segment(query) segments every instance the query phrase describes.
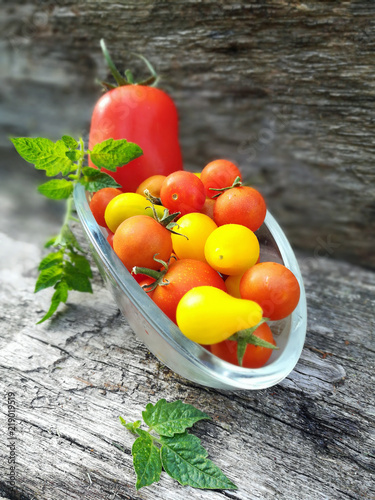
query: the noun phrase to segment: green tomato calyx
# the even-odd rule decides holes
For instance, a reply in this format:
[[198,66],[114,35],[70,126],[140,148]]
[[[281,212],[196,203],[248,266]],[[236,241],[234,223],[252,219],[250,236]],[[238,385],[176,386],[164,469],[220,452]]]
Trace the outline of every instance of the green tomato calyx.
[[151,76],[144,80],[135,83],[132,72],[129,70],[125,70],[124,77],[117,68],[112,59],[107,49],[104,39],[100,39],[100,44],[104,57],[109,68],[113,76],[116,81],[117,85],[114,85],[104,81],[100,82],[105,90],[111,90],[121,86],[133,85],[156,86],[159,80],[159,77],[151,64],[143,55],[130,52],[131,54],[141,59],[146,65],[151,74]]
[[143,285],[142,288],[147,294],[153,291],[159,286],[166,286],[170,283],[168,279],[165,279],[165,275],[167,274],[172,257],[173,259],[176,257],[172,256],[169,260],[168,263],[156,257],[159,254],[155,254],[153,257],[154,260],[162,265],[164,269],[160,271],[142,267],[134,266],[132,270],[132,274],[143,274],[150,277],[156,280],[152,283],[147,285]]
[[258,324],[253,327],[238,331],[227,340],[237,341],[237,357],[239,365],[242,366],[243,359],[246,349],[247,345],[250,344],[275,350],[277,350],[280,348],[267,341],[260,338],[254,334],[255,330],[261,325],[269,320],[269,318],[262,318]]

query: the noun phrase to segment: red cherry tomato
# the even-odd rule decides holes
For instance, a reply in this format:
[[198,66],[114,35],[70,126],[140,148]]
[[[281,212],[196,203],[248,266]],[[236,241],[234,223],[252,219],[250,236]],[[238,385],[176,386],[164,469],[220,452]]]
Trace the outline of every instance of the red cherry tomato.
[[170,212],[181,212],[181,216],[194,212],[200,212],[205,202],[206,197],[204,185],[200,179],[193,173],[185,171],[179,171],[171,174],[165,179],[161,187],[160,196],[162,203],[162,205],[169,209]]
[[[273,350],[269,348],[248,344],[242,361],[242,366],[246,368],[258,368],[263,366],[267,362],[271,355]],[[237,341],[226,340],[225,341],[211,345],[211,352],[215,355],[228,362],[238,366],[239,365],[237,357]],[[265,322],[254,331],[254,335],[276,346],[276,343],[269,327]]]
[[172,321],[176,322],[176,310],[178,303],[184,294],[191,289],[198,286],[212,286],[220,289],[226,291],[225,283],[218,273],[211,268],[207,263],[191,259],[182,259],[172,263],[169,268],[163,279],[164,284],[168,280],[168,285],[158,286],[154,291],[152,297],[154,301],[160,308]]
[[240,292],[242,298],[252,300],[258,303],[263,308],[263,315],[271,320],[279,320],[284,318],[291,314],[297,305],[300,297],[300,289],[298,281],[292,272],[287,268],[281,264],[273,262],[263,262],[255,265],[244,273],[240,283]]
[[[135,191],[142,181],[155,174],[166,175],[183,168],[181,152],[178,139],[178,120],[177,111],[174,103],[168,95],[160,89],[140,84],[126,84],[126,82],[120,82],[120,86],[105,93],[97,102],[92,115],[89,139],[89,149],[93,148],[95,144],[110,138],[117,139],[125,139],[138,145],[143,151],[143,155],[136,159],[112,172],[102,169],[110,175],[127,191]],[[94,166],[90,160],[89,166]],[[107,61],[109,56],[105,54]]]
[[239,177],[241,181],[242,179],[241,173],[237,166],[227,160],[219,159],[211,162],[205,166],[201,173],[201,180],[205,187],[207,197],[211,198],[221,192],[220,191],[216,191],[210,188],[223,188],[231,186],[236,178]]
[[93,214],[96,221],[100,226],[107,227],[104,216],[105,210],[109,202],[115,197],[122,193],[121,189],[113,188],[103,188],[96,192],[93,196],[90,202],[90,209]]
[[217,198],[214,209],[214,220],[218,226],[226,224],[238,224],[243,225],[255,232],[263,224],[266,214],[266,204],[261,194],[256,190],[247,186],[241,186],[226,190]]
[[154,255],[158,253],[157,258],[167,262],[172,252],[172,246],[171,233],[154,219],[146,215],[137,215],[124,220],[119,226],[116,231],[113,240],[113,246],[114,250],[125,266],[130,272],[134,266],[144,267],[156,270],[160,267],[160,263],[154,260]]

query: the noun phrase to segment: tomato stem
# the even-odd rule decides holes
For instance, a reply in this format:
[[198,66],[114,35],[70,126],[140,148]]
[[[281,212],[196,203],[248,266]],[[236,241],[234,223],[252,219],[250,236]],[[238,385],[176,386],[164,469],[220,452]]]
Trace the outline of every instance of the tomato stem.
[[154,290],[159,286],[166,286],[170,284],[169,280],[164,278],[168,270],[170,261],[166,262],[160,259],[156,258],[156,253],[153,258],[157,262],[161,264],[164,268],[164,270],[160,271],[142,267],[134,266],[131,272],[133,274],[143,274],[150,277],[155,279],[155,282],[147,285],[141,286],[147,293]]
[[219,191],[211,198],[216,198],[225,191],[231,189],[235,187],[239,187],[243,185],[243,184],[240,177],[238,176],[237,176],[234,181],[232,185],[227,187],[221,188],[214,188],[210,187],[209,190],[215,191]]
[[[65,214],[62,226],[60,232],[57,237],[55,241],[54,246],[64,245],[64,234],[69,227],[69,222],[75,218],[72,215],[74,208],[73,194],[72,193],[66,201],[66,205]],[[83,139],[81,138],[79,139],[80,151],[80,156],[76,164],[77,168],[74,175],[72,173],[73,180],[72,178],[73,189],[80,180],[82,172],[83,161],[85,156],[85,152]]]
[[119,86],[123,86],[128,84],[128,83],[125,78],[121,75],[110,56],[103,38],[100,41],[100,45],[107,64],[110,70],[118,85]]
[[[125,70],[125,77],[122,75],[114,63],[107,49],[104,39],[100,39],[100,44],[105,60],[113,76],[117,83],[117,86],[135,85],[156,86],[159,80],[158,76],[150,62],[143,56],[139,54],[131,53],[142,60],[146,65],[151,74],[151,76],[144,80],[139,82],[135,82],[132,72],[129,70]],[[107,82],[102,81],[101,83],[103,87],[107,90],[111,90],[117,87]]]
[[147,268],[135,266],[132,269],[131,273],[136,275],[141,274],[148,276],[157,280],[166,274],[165,273],[164,271],[159,271]]

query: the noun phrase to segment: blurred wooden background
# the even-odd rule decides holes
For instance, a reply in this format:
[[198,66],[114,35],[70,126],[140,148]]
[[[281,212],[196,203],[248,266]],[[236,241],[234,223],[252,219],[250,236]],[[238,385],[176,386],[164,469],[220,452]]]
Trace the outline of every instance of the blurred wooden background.
[[180,114],[180,135],[186,169],[200,169],[209,161],[218,157],[226,157],[238,163],[251,183],[262,191],[271,210],[285,230],[295,247],[313,252],[315,256],[332,256],[375,268],[375,235],[374,106],[375,96],[374,59],[375,5],[369,1],[309,1],[263,0],[248,2],[182,0],[172,1],[130,0],[125,2],[92,0],[24,1],[16,3],[4,0],[0,6],[1,51],[0,56],[0,145],[2,154],[1,183],[6,186],[15,168],[26,175],[29,183],[40,179],[37,173],[25,173],[30,166],[21,165],[10,148],[8,136],[46,136],[55,140],[65,133],[86,137],[92,108],[101,91],[94,79],[106,77],[107,73],[99,47],[99,38],[104,37],[116,63],[122,68],[133,67],[141,73],[144,67],[127,53],[133,51],[144,54],[162,76],[161,84],[175,99]]

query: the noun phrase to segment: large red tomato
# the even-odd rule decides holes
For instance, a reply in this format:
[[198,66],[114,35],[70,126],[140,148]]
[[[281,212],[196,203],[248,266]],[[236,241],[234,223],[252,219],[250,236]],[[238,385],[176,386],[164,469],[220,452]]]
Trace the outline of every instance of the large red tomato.
[[[95,144],[110,138],[117,139],[125,139],[138,145],[143,151],[143,155],[133,160],[129,164],[118,168],[115,173],[102,169],[108,173],[120,184],[125,191],[135,191],[142,181],[155,174],[166,175],[183,168],[181,152],[178,139],[178,120],[177,111],[174,103],[168,95],[160,89],[144,85],[126,84],[108,91],[97,101],[92,115],[89,139],[89,148],[92,149]],[[90,167],[94,165],[89,161]]]

